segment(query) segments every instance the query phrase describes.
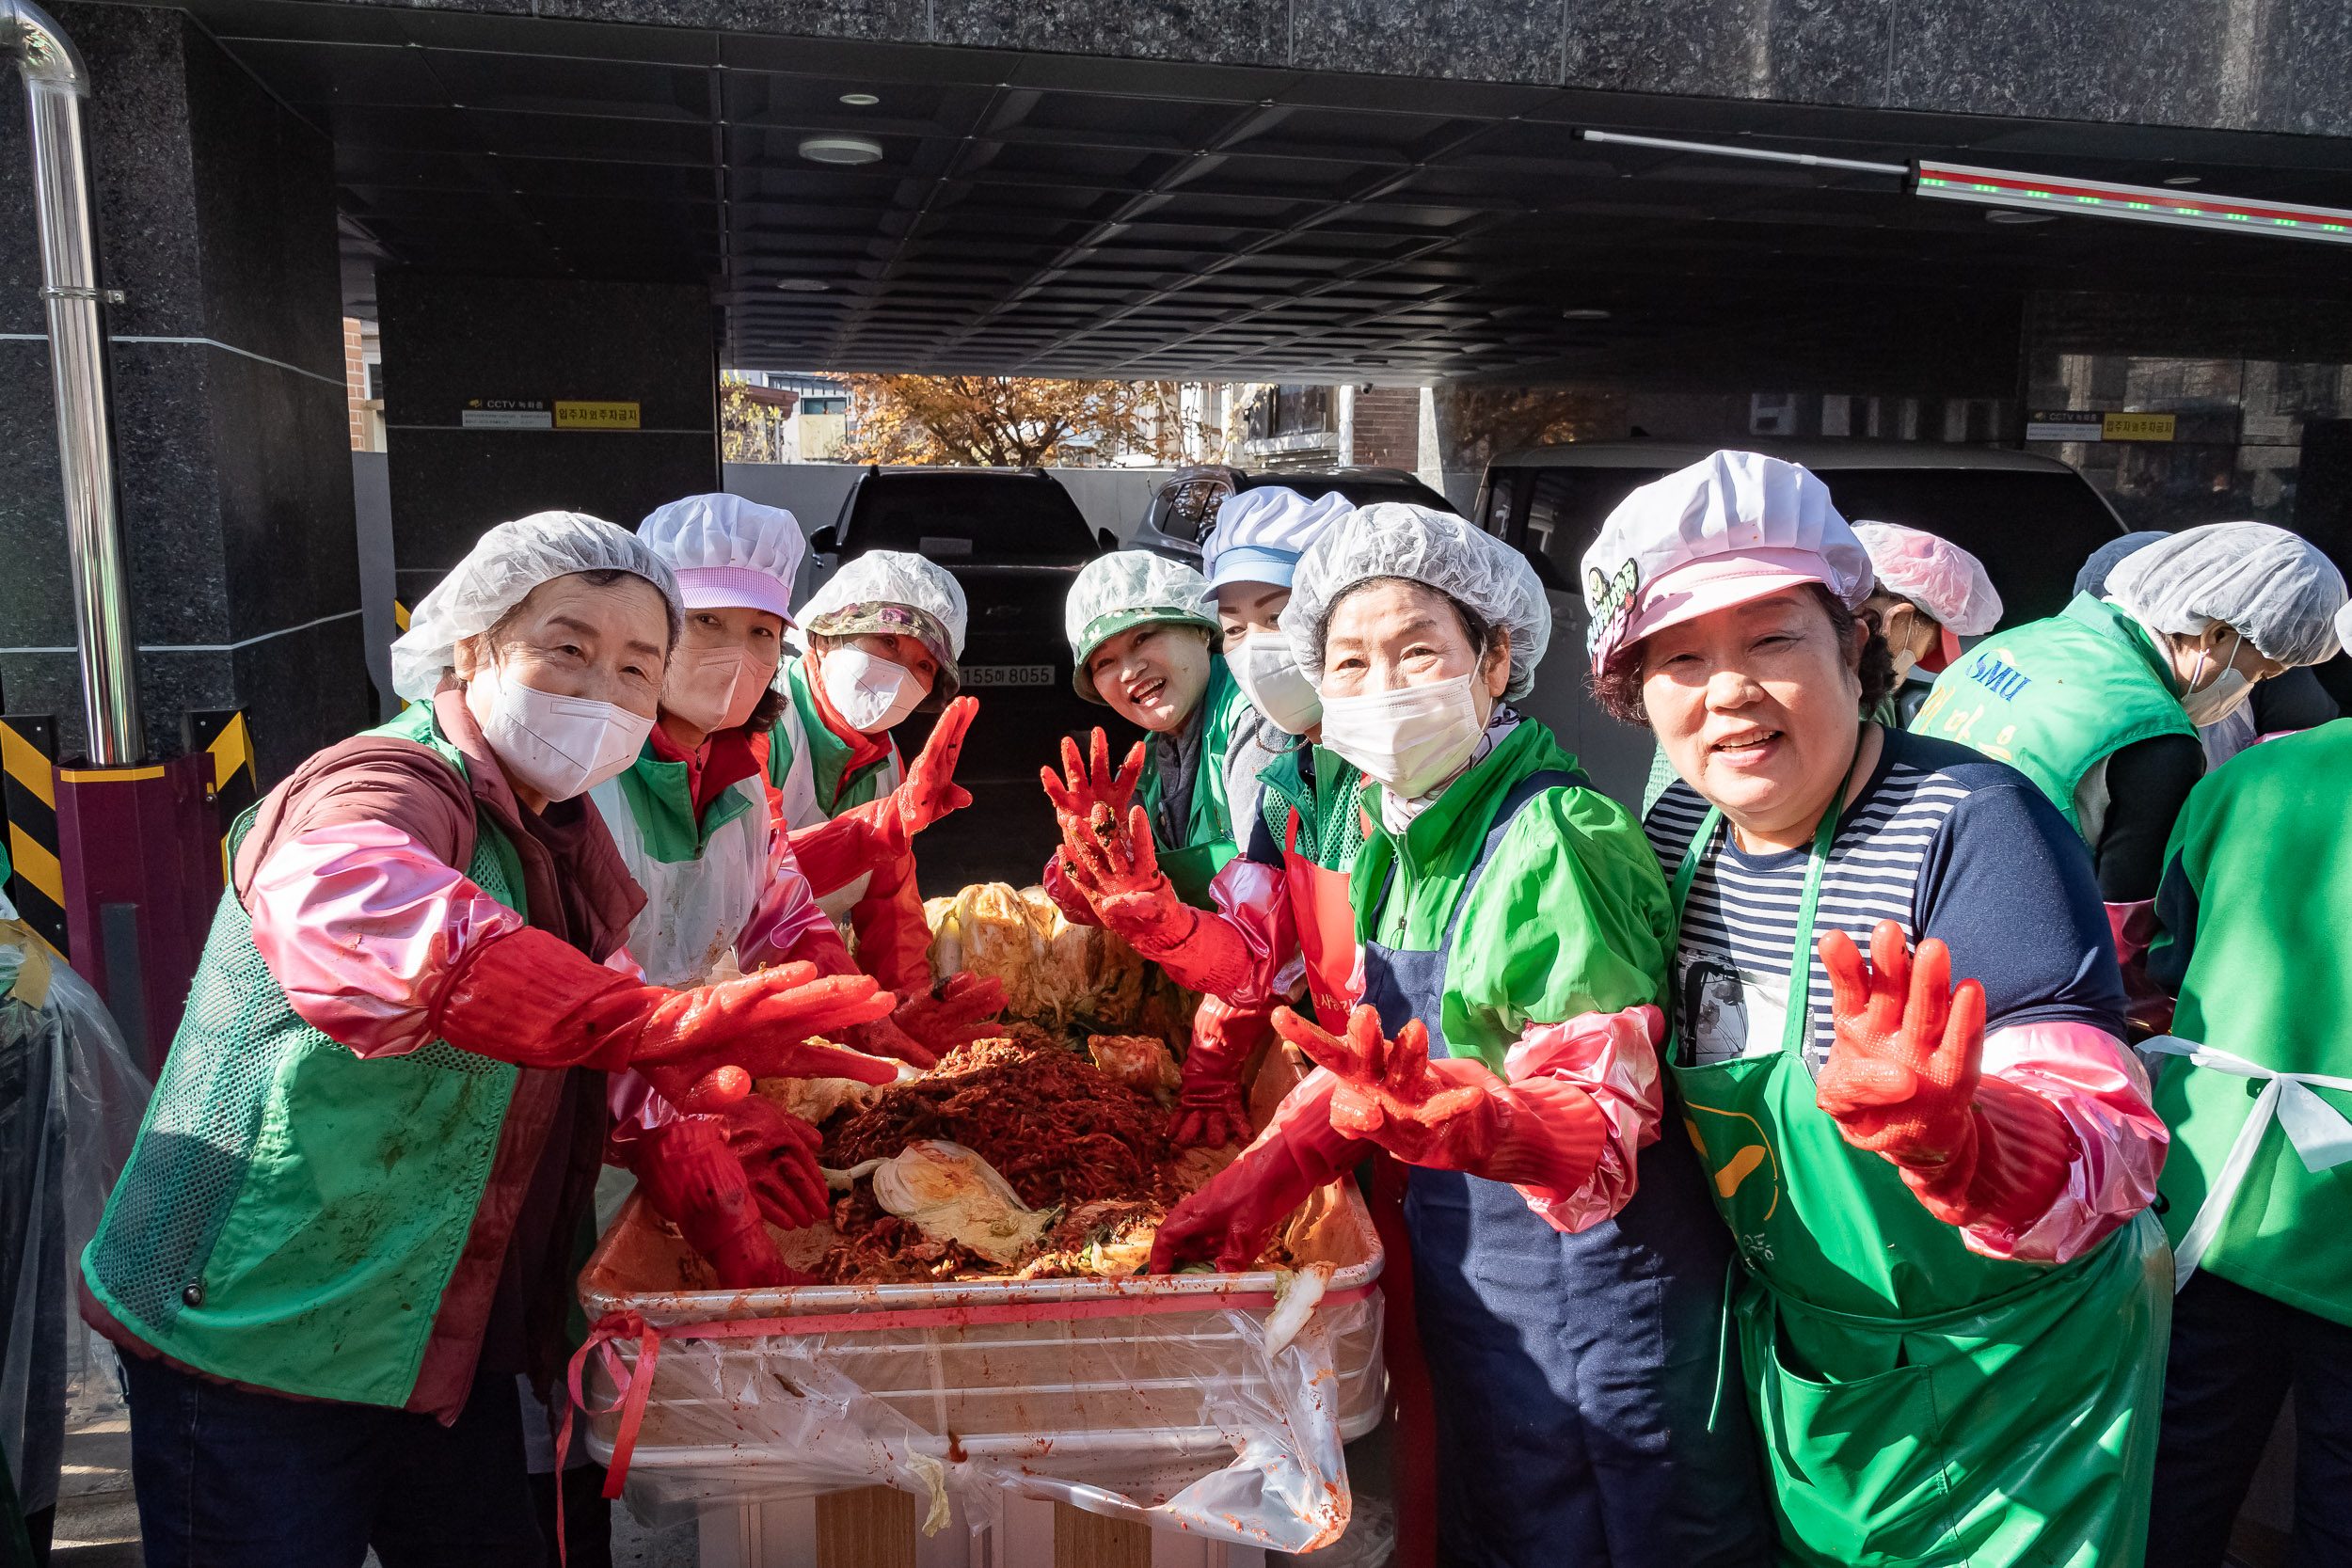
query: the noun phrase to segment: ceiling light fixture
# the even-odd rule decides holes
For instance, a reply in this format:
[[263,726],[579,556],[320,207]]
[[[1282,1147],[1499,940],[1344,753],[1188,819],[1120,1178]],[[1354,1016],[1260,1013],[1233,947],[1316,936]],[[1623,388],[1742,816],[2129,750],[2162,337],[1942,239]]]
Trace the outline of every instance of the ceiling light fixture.
[[818,278],[793,277],[779,279],[776,286],[779,290],[797,293],[814,293],[828,291],[829,284]]
[[1921,160],[1912,184],[1920,197],[2032,211],[2048,208],[2053,215],[2095,215],[2192,228],[2352,245],[2352,211],[2234,198],[2198,196],[2176,190],[1942,164]]
[[1572,321],[1602,321],[1611,319],[1612,312],[1606,309],[1589,308],[1581,308],[1562,310],[1563,319]]
[[820,135],[803,138],[798,145],[799,155],[807,160],[823,164],[842,166],[857,166],[878,161],[883,156],[883,149],[879,143],[864,137],[841,135]]
[[2201,182],[2201,177],[2194,174],[2184,174],[2165,178],[2163,183],[2169,186],[2191,186]]
[[867,107],[877,105],[880,101],[877,95],[864,92],[850,92],[840,95],[839,101],[842,104],[854,107]]

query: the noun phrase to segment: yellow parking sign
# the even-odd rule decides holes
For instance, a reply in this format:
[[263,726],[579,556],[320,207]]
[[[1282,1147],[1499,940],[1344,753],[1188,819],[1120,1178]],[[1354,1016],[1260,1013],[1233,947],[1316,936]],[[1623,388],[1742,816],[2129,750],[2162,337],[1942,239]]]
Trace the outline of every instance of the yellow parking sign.
[[554,428],[561,430],[636,430],[641,428],[640,404],[636,402],[557,400],[554,404]]

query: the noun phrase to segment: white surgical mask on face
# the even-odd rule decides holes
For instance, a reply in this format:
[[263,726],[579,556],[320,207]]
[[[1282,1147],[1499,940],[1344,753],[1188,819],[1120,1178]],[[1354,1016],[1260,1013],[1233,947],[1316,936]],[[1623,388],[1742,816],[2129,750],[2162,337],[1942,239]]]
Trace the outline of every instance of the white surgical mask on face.
[[1255,708],[1279,729],[1290,735],[1303,735],[1315,724],[1323,707],[1315,688],[1294,658],[1289,638],[1279,632],[1251,632],[1227,644],[1224,656],[1232,677]]
[[[2253,684],[2241,671],[2227,663],[2211,682],[2200,687],[2209,657],[2209,650],[2201,650],[2188,692],[2182,699],[2182,705],[2190,721],[2201,728],[2217,722],[2232,714],[2250,697]],[[2243,641],[2243,634],[2237,634],[2230,657],[2233,660]]]
[[1324,697],[1322,743],[1400,797],[1416,800],[1445,781],[1468,760],[1484,731],[1471,689],[1472,675],[1353,697]]
[[773,665],[750,650],[740,646],[695,650],[679,649],[673,657],[662,700],[663,706],[707,733],[739,727],[748,721],[773,674]]
[[927,693],[922,686],[905,667],[874,657],[853,646],[843,646],[823,653],[820,667],[825,692],[835,711],[858,732],[871,734],[891,728],[912,713]]
[[516,681],[504,680],[493,662],[467,681],[466,704],[499,761],[522,782],[553,802],[575,798],[622,772],[636,760],[655,721],[599,700],[554,695]]

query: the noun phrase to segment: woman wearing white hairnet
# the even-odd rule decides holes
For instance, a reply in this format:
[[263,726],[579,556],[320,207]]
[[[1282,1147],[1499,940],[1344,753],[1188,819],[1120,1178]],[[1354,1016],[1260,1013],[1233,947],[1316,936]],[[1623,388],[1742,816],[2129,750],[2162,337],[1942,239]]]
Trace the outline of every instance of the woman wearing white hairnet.
[[2090,846],[2129,990],[2135,1024],[2160,1029],[2168,1009],[2141,971],[2166,843],[2187,794],[2206,768],[2198,727],[2220,721],[2247,701],[2255,684],[2293,667],[2320,663],[2338,651],[2330,618],[2346,598],[2344,578],[2316,548],[2282,529],[2245,521],[2195,527],[2132,552],[2111,570],[2105,600],[2080,594],[2057,616],[2013,628],[1945,671],[1911,725],[1915,732],[1959,741],[2018,768],[2041,787]]
[[[604,1152],[606,1072],[626,1068],[675,1079],[714,1127],[660,1174],[681,1189],[746,1187],[725,1138],[727,1087],[744,1074],[819,1073],[886,1082],[893,1064],[803,1041],[889,1010],[870,981],[793,967],[688,994],[644,984],[623,943],[642,900],[584,793],[629,765],[653,723],[680,613],[672,571],[625,530],[581,515],[548,512],[494,528],[422,602],[392,655],[402,717],[312,756],[231,829],[232,874],[146,1123],[83,1263],[85,1314],[122,1349],[144,1539],[151,1563],[355,1564],[373,1544],[387,1561],[537,1564],[542,1549],[526,1482],[515,1374],[548,1379],[560,1361],[577,1233]],[[810,1157],[796,1148],[774,1162],[791,1203],[813,1216],[825,1203]],[[766,1242],[747,1196],[713,1243]]]
[[1298,1201],[1376,1148],[1411,1167],[1405,1205],[1418,1333],[1434,1390],[1440,1558],[1466,1564],[1762,1564],[1771,1555],[1752,1437],[1720,1375],[1721,1309],[1729,1251],[1687,1139],[1661,1142],[1658,1044],[1672,918],[1655,859],[1624,809],[1592,790],[1543,725],[1516,715],[1551,630],[1544,592],[1522,555],[1454,516],[1409,505],[1375,504],[1346,517],[1306,551],[1280,623],[1320,690],[1324,743],[1363,770],[1371,828],[1350,879],[1358,959],[1344,1001],[1357,1006],[1343,1036],[1281,1010],[1275,1027],[1319,1064],[1238,1160],[1169,1215],[1157,1236],[1154,1269],[1206,1258],[1246,1269]]
[[[844,564],[801,609],[797,631],[804,651],[786,663],[777,684],[786,699],[764,736],[766,771],[777,816],[826,914],[850,921],[861,967],[900,993],[929,988],[929,929],[922,913],[912,839],[930,824],[972,800],[952,776],[977,703],[956,695],[968,613],[963,592],[952,575],[918,555],[875,549]],[[912,768],[904,768],[890,730],[917,710],[942,714]]]
[[1673,880],[1675,1039],[1666,1055],[1679,1116],[1740,1262],[1732,1332],[1773,1488],[1785,1564],[2136,1565],[2142,1546],[2169,1293],[2168,1258],[2148,1205],[2166,1142],[2141,1066],[2122,1042],[2122,991],[2087,858],[2055,808],[2013,768],[1862,718],[1892,684],[1887,651],[1867,604],[1872,563],[1815,474],[1757,452],[1724,451],[1635,490],[1608,517],[1583,561],[1595,696],[1612,714],[1651,727],[1679,776],[1646,816],[1647,836]]
[[1977,557],[1938,535],[1891,523],[1858,520],[1851,528],[1869,556],[1876,582],[1864,607],[1876,614],[1892,660],[1897,687],[1871,715],[1873,721],[1898,728],[1906,727],[1929,695],[1933,677],[1962,656],[1961,638],[1977,638],[1994,629],[2002,615],[2002,600]]

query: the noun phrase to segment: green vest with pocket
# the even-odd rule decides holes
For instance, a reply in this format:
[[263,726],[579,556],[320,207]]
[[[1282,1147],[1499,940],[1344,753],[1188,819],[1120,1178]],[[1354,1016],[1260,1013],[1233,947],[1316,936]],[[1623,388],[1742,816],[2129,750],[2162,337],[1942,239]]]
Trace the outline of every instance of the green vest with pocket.
[[[300,1396],[397,1407],[410,1399],[446,1287],[458,1262],[487,1184],[519,1069],[436,1040],[405,1055],[363,1059],[300,1019],[257,952],[249,918],[231,889],[225,891],[180,1026],[133,1151],[81,1262],[88,1289],[110,1315],[157,1351],[204,1373]],[[521,862],[495,822],[477,813],[477,845],[466,873],[490,898],[523,911]],[[463,758],[435,727],[429,702],[368,733],[425,744],[463,777]],[[242,815],[231,831],[232,858],[259,807]]]

